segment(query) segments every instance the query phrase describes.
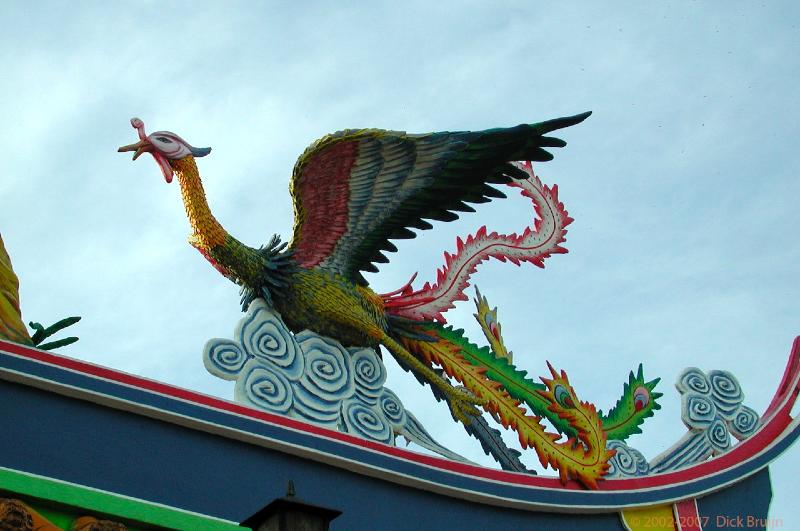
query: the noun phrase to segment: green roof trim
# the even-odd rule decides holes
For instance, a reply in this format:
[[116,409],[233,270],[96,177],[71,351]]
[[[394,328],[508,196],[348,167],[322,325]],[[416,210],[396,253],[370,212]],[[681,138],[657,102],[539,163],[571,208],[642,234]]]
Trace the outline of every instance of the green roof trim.
[[3,492],[81,509],[82,514],[97,516],[102,515],[141,524],[145,527],[151,526],[176,529],[204,531],[241,531],[245,529],[237,523],[138,499],[83,486],[42,476],[0,467],[0,492]]

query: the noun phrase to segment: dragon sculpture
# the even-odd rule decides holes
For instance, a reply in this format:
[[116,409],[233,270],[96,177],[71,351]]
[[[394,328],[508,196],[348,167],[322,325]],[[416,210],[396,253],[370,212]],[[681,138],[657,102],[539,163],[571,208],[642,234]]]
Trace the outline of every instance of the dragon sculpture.
[[[608,438],[625,439],[657,408],[654,384],[632,374],[620,400],[607,416],[600,415],[591,403],[579,401],[565,374],[550,367],[552,378],[542,378],[542,384],[535,383],[513,365],[503,346],[494,312],[478,313],[493,349],[470,344],[461,331],[445,326],[443,314],[459,300],[466,300],[465,289],[478,264],[490,258],[540,265],[552,254],[563,253],[566,227],[572,220],[558,199],[558,188],[544,186],[526,161],[548,161],[553,156],[543,148],[565,146],[566,142],[546,134],[582,122],[590,113],[536,123],[476,132],[444,132],[418,135],[374,129],[346,130],[325,136],[308,147],[295,164],[290,186],[295,215],[293,238],[288,246],[276,236],[258,250],[242,243],[225,231],[208,207],[195,159],[207,155],[211,148],[195,148],[173,132],[161,131],[146,135],[142,120],[131,119],[140,141],[120,148],[120,152],[132,151],[134,160],[147,151],[154,157],[168,183],[177,176],[192,231],[189,241],[222,275],[241,286],[243,309],[259,296],[280,313],[288,327],[295,332],[308,329],[352,346],[385,347],[405,369],[430,386],[437,398],[446,400],[454,418],[473,428],[481,406],[505,426],[517,431],[522,448],[534,447],[542,465],[556,468],[563,483],[572,477],[591,489],[605,473],[613,451],[606,448]],[[389,262],[384,253],[397,250],[390,240],[416,237],[410,229],[432,229],[427,220],[453,221],[459,212],[475,211],[466,203],[481,203],[506,196],[492,185],[518,187],[533,203],[539,219],[521,234],[501,235],[482,229],[459,243],[455,255],[448,254],[435,282],[414,291],[411,280],[399,290],[381,295],[370,289],[361,271],[376,272],[375,263]],[[545,431],[542,416],[567,437]],[[443,373],[463,384],[454,387]]]

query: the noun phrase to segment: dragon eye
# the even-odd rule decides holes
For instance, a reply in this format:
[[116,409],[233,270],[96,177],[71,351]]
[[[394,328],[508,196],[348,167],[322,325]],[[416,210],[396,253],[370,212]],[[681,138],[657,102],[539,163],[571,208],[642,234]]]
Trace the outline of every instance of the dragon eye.
[[642,386],[638,386],[635,391],[633,395],[634,407],[636,411],[640,411],[646,407],[647,407],[650,401],[650,394],[648,389]]
[[553,390],[553,394],[558,404],[565,408],[575,408],[574,403],[571,396],[569,392],[563,385],[557,384]]
[[169,139],[165,137],[161,136],[160,137],[156,137],[156,139],[162,142],[169,144],[174,143]]

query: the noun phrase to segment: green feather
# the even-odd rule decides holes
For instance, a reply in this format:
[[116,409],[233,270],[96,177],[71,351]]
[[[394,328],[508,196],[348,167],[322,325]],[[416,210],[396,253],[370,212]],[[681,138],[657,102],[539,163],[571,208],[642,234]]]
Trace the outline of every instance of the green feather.
[[[550,403],[536,391],[547,389],[544,385],[536,382],[527,377],[527,371],[518,369],[505,358],[499,357],[487,346],[480,347],[467,339],[462,330],[432,322],[427,322],[418,325],[421,329],[457,346],[465,359],[473,365],[487,368],[486,375],[503,386],[514,399],[524,402],[534,414],[545,417],[560,432],[572,436],[576,435],[573,428],[563,419],[549,409]],[[624,384],[623,394],[608,415],[598,413],[609,440],[624,440],[632,434],[641,433],[640,427],[646,418],[653,416],[655,410],[661,407],[656,400],[663,395],[653,391],[660,378],[645,383],[641,363],[637,375],[630,373],[628,383]],[[635,410],[634,392],[641,386],[647,389],[650,399],[647,405],[639,411]]]

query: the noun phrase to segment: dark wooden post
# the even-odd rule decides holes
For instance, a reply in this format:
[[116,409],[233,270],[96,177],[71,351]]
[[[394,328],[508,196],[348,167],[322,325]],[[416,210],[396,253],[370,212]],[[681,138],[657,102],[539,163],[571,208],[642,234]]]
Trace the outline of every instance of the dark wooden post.
[[249,527],[255,531],[328,531],[330,522],[341,514],[341,511],[313,505],[296,498],[293,481],[289,481],[286,496],[275,500],[240,524],[244,527]]

